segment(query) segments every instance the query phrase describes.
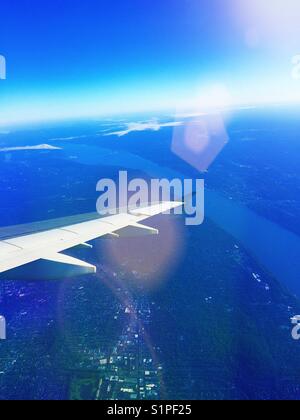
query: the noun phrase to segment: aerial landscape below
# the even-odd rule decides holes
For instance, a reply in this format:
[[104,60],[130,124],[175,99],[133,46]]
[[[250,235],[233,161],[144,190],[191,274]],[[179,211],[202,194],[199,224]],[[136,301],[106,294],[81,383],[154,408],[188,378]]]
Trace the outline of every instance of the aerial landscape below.
[[[184,401],[221,400],[300,400],[300,140],[300,59],[299,28],[300,6],[295,0],[277,0],[273,8],[265,1],[209,0],[167,0],[158,4],[145,0],[43,1],[43,7],[37,0],[6,1],[1,5],[0,46],[0,400],[66,400],[131,401],[129,408],[110,403],[105,414],[143,416],[142,401],[182,401],[185,416],[191,413]],[[164,414],[153,404],[152,415]]]

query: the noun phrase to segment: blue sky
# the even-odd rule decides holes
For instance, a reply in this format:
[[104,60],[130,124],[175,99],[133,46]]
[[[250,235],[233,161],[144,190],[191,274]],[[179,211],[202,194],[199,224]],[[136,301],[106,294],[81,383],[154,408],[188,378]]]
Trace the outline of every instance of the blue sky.
[[161,0],[7,0],[1,4],[0,25],[0,53],[7,59],[7,81],[0,81],[0,123],[28,120],[100,115],[148,110],[172,109],[194,105],[209,98],[221,96],[220,104],[237,104],[293,100],[300,87],[291,77],[291,58],[300,52],[300,4],[297,0]]

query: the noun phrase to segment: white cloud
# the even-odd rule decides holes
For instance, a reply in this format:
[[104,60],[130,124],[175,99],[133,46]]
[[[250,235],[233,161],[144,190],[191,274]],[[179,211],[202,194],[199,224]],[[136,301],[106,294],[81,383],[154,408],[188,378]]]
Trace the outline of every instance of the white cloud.
[[158,120],[149,120],[151,121],[143,122],[134,122],[128,123],[126,124],[126,128],[124,130],[116,131],[104,134],[106,136],[110,136],[115,135],[119,137],[125,136],[126,135],[132,132],[154,131],[158,131],[162,128],[169,127],[174,127],[179,126],[183,124],[182,122],[175,122],[161,123],[160,124]]
[[0,148],[0,152],[12,152],[17,151],[36,150],[62,150],[61,148],[52,146],[51,145],[43,144],[44,145],[30,146],[11,147]]
[[84,135],[80,135],[82,136],[74,136],[66,137],[54,138],[48,140],[50,141],[70,141],[80,139],[86,138],[88,136]]

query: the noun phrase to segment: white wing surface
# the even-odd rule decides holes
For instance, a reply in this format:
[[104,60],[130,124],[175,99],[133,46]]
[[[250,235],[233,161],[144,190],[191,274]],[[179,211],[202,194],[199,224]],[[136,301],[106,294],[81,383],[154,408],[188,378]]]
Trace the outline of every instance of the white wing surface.
[[83,261],[77,259],[64,254],[61,252],[77,247],[90,247],[88,242],[101,237],[125,237],[147,235],[154,235],[159,233],[157,230],[141,224],[142,221],[159,214],[167,212],[175,208],[182,206],[182,203],[176,202],[164,202],[162,203],[124,213],[48,230],[36,233],[13,237],[0,240],[0,273],[2,278],[38,278],[42,280],[50,278],[71,277],[96,272],[96,267]]

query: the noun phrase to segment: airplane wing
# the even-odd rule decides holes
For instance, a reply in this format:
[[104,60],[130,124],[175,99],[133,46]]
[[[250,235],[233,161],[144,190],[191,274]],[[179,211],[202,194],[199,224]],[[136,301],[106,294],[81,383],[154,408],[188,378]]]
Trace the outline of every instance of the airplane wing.
[[77,247],[91,247],[88,242],[101,237],[110,237],[114,238],[147,235],[157,235],[158,231],[140,223],[149,218],[176,208],[183,205],[178,202],[164,202],[159,204],[133,210],[129,212],[73,224],[30,234],[13,237],[6,237],[0,241],[0,278],[27,279],[35,280],[54,279],[64,277],[72,277],[96,272],[96,266],[64,254],[61,252]]

